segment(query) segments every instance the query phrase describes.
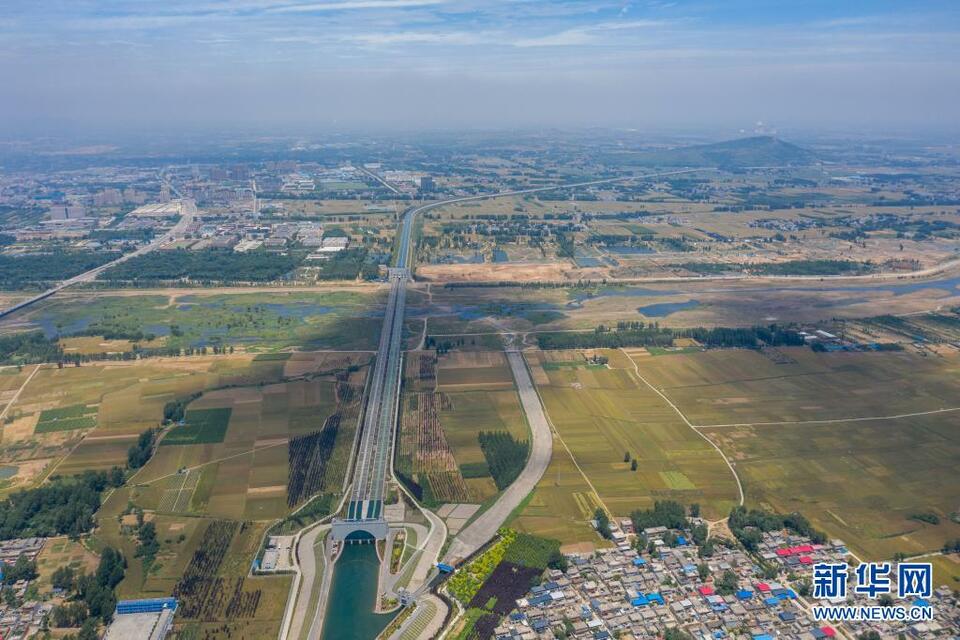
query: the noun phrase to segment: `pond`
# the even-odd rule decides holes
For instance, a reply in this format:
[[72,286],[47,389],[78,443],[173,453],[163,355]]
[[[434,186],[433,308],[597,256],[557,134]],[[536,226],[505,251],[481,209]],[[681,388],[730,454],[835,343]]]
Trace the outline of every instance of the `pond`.
[[639,313],[647,317],[665,317],[682,310],[695,308],[699,306],[699,301],[695,300],[680,302],[674,302],[658,303],[644,306],[637,309]]

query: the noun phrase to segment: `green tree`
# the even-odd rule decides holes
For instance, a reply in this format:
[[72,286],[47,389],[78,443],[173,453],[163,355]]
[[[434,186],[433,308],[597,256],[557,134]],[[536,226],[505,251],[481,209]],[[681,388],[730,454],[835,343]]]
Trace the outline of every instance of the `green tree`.
[[74,569],[68,565],[64,565],[57,568],[52,575],[51,582],[53,587],[69,591],[73,590],[75,584],[76,574]]
[[701,581],[705,581],[711,574],[709,566],[705,563],[700,563],[697,568],[699,577]]
[[718,581],[715,584],[718,595],[731,595],[738,589],[738,580],[736,574],[730,570],[725,570]]
[[604,539],[610,539],[612,535],[609,518],[606,512],[601,508],[597,508],[595,511],[594,518],[597,524],[597,531]]

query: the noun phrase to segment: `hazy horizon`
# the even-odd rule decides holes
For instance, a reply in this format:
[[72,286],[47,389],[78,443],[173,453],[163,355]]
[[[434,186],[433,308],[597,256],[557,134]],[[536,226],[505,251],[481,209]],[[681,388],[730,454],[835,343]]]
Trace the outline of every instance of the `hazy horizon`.
[[697,128],[735,131],[761,120],[776,129],[956,129],[955,105],[960,97],[960,7],[950,2],[824,2],[784,3],[741,0],[719,4],[680,1],[614,2],[495,0],[487,2],[432,0],[226,0],[121,2],[117,0],[31,3],[19,0],[0,9],[0,79],[7,99],[0,101],[0,135],[21,134],[245,129],[257,131],[391,129],[576,127]]

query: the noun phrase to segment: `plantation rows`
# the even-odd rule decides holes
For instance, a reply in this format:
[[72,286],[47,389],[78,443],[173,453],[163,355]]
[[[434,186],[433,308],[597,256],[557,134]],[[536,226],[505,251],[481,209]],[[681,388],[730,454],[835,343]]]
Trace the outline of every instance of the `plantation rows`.
[[436,404],[437,399],[435,393],[419,393],[413,424],[416,431],[416,446],[414,450],[414,471],[427,476],[433,495],[437,500],[447,502],[462,502],[468,499],[467,489],[447,440],[438,416]]
[[487,432],[481,431],[478,436],[480,446],[498,489],[503,490],[515,480],[525,466],[529,447],[528,442],[516,440],[509,432],[503,431]]
[[453,471],[430,472],[425,474],[432,493],[436,500],[443,502],[469,502],[469,496],[468,490],[461,474],[457,470]]
[[335,398],[338,404],[346,404],[352,402],[357,396],[357,387],[346,382],[337,382],[335,385],[334,390]]
[[212,619],[219,610],[226,598],[222,580],[217,575],[239,525],[228,521],[214,521],[207,528],[183,575],[174,587],[173,596],[178,599],[181,615],[186,618],[201,619]]
[[435,356],[429,356],[421,355],[419,358],[419,380],[435,380],[436,376],[436,363],[437,361]]
[[339,412],[327,418],[326,422],[320,430],[291,439],[288,444],[288,471],[287,506],[293,508],[320,490],[323,484],[327,463],[334,448],[337,433],[339,429],[341,417]]
[[247,592],[243,590],[245,582],[245,577],[234,578],[234,587],[232,596],[227,604],[224,612],[227,619],[246,618],[253,618],[256,614],[262,594],[260,589]]

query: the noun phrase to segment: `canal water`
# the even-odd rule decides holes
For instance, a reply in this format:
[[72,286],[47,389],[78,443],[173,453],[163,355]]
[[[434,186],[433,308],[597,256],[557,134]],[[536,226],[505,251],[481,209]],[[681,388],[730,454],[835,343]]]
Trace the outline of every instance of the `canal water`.
[[345,546],[335,566],[323,629],[323,640],[373,640],[388,624],[394,617],[396,613],[384,614],[373,613],[377,597],[379,558],[374,544],[355,544]]

